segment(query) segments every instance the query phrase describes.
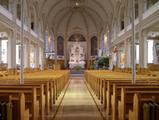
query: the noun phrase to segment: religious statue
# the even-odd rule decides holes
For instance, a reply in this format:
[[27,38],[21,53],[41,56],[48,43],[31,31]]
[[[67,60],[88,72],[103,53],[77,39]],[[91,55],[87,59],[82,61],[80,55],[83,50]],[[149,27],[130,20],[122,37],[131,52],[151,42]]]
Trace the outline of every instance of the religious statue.
[[75,55],[78,56],[79,56],[79,48],[77,46],[75,50]]

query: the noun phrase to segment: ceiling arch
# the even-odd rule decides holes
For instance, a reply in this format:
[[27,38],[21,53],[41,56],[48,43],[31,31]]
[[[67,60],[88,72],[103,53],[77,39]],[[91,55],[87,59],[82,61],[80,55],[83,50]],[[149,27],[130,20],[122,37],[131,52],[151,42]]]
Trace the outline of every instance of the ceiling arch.
[[90,17],[90,18],[94,24],[96,29],[97,30],[98,30],[97,23],[94,19],[92,15],[91,17],[91,14],[87,11],[85,12],[86,16]]
[[88,35],[89,34],[88,27],[88,22],[86,16],[82,13],[84,12],[80,12],[80,13],[83,18],[85,24],[86,30]]
[[[69,7],[63,8],[59,10],[55,15],[52,15],[52,17],[50,18],[50,22],[52,22],[52,27],[54,27],[55,26],[55,22],[57,17],[57,19],[60,14],[64,14],[65,16],[62,17],[65,18],[66,15],[68,15],[67,13],[69,13]],[[65,12],[63,13],[63,12]],[[60,20],[61,20],[62,18]],[[60,21],[59,21],[60,22]],[[61,21],[62,22],[62,21]]]
[[[49,16],[49,13],[54,10],[55,7],[59,5],[59,4],[63,2],[67,4],[69,1],[82,1],[80,0],[40,0],[41,11],[46,10],[46,8],[48,8],[47,12],[47,16]],[[93,0],[87,0],[87,3],[93,3],[93,1],[96,5],[100,6],[100,8],[106,13],[104,14],[109,14],[107,13],[113,11],[113,5],[114,7],[113,3],[115,3],[113,1],[115,0],[99,0],[101,1]],[[50,5],[51,3],[51,8],[48,7],[48,3]]]
[[[93,25],[97,33],[109,25],[112,21],[111,19],[115,16],[111,16],[114,14],[115,7],[118,0],[35,0],[39,2],[39,6],[40,12],[41,13],[44,15],[46,21],[45,21],[51,29],[57,33],[61,31],[58,31],[61,26],[63,26],[65,32],[71,29],[69,24],[73,24],[69,22],[73,19],[75,13],[78,11],[81,18],[82,19],[83,19],[85,26],[86,30],[90,32],[91,26],[92,25]],[[81,9],[76,11],[76,7],[77,9]],[[89,23],[91,20],[91,25]]]
[[[53,14],[49,20],[49,22],[52,22],[53,27],[55,25],[57,21],[60,22],[60,21],[63,22],[60,20],[64,19],[68,14],[69,16],[69,11],[71,11],[69,7],[65,7],[67,8],[63,8],[58,11],[54,16]],[[87,7],[82,11],[80,12],[85,12],[90,14],[88,15],[92,17],[90,18],[94,20],[92,21],[98,21],[99,23],[103,23],[101,16],[94,10],[91,8]],[[61,15],[60,14],[65,14],[65,16],[64,16],[60,19],[57,17]],[[91,14],[92,13],[94,14]]]
[[[71,21],[73,15],[71,17],[70,13],[71,14],[69,11],[69,9],[65,10],[65,9],[60,10],[64,12],[60,12],[60,14],[56,14],[56,16],[52,23],[52,24],[54,31],[58,31],[60,26],[65,26],[65,30],[66,28],[65,32],[68,31],[69,23],[67,22],[64,24],[63,23],[65,20],[66,18],[66,22],[67,21]],[[96,31],[99,31],[99,27],[100,26],[96,25],[100,23],[100,21],[98,21],[94,18],[90,12],[91,11],[86,10],[88,11],[85,10],[81,12],[78,11],[81,15],[82,19],[84,19],[85,23],[84,23],[86,27],[87,30],[87,32],[90,27],[90,25],[88,24],[90,21],[94,24],[92,25],[94,26]],[[76,11],[72,11],[72,14],[73,12],[75,13]],[[102,26],[101,24],[100,28]],[[90,20],[89,22],[89,18]]]

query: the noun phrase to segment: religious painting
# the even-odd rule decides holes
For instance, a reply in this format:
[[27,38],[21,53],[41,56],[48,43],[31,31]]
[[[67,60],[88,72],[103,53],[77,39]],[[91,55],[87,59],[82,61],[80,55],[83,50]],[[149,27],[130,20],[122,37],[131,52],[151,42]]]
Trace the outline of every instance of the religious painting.
[[73,34],[69,39],[69,41],[74,42],[85,42],[86,40],[83,35],[79,34]]
[[64,38],[61,36],[60,35],[57,39],[57,55],[59,56],[63,56],[64,54]]
[[91,38],[91,56],[97,56],[98,52],[97,47],[97,37],[95,36]]
[[159,64],[159,43],[156,43],[155,47],[156,49],[156,53],[158,62]]

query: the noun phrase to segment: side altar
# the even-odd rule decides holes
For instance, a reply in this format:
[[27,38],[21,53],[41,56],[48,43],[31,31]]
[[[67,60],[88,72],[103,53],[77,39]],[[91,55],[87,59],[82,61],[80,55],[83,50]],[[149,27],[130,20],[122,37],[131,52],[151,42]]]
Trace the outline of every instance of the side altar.
[[85,67],[85,53],[84,49],[80,44],[79,42],[75,42],[71,47],[71,50],[69,56],[69,68],[72,69],[76,67],[80,67],[84,69]]

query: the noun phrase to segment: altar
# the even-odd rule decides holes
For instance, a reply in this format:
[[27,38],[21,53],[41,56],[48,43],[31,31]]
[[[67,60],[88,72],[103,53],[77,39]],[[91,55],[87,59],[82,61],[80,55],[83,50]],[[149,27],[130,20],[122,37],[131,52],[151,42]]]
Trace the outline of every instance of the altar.
[[69,64],[69,68],[72,69],[76,67],[79,67],[83,69],[85,68],[85,53],[84,49],[79,42],[74,42],[76,43],[72,44],[69,56],[70,57]]
[[72,63],[74,62],[70,63],[72,62],[68,63],[71,65],[69,67],[72,69],[76,67],[80,67],[84,69],[85,67],[85,63],[84,62],[76,63]]

